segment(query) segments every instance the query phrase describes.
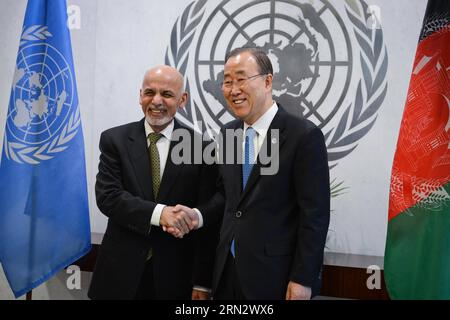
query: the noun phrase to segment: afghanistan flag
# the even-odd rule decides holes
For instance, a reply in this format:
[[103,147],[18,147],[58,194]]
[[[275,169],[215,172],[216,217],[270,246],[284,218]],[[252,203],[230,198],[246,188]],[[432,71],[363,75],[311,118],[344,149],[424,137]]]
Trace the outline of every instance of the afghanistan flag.
[[423,26],[416,54],[395,154],[391,179],[387,239],[385,255],[385,278],[390,297],[394,299],[450,299],[450,152],[449,148],[450,138],[450,0],[429,0],[424,19]]

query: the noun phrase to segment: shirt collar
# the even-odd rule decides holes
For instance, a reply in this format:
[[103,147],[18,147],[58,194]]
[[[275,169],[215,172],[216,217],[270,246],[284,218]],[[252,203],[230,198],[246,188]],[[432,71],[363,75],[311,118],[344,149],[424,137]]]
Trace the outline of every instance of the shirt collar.
[[[250,126],[258,133],[258,136],[265,137],[270,125],[278,110],[278,107],[275,101],[272,106],[254,123]],[[248,124],[244,122],[244,132],[246,131],[249,126]]]
[[[172,135],[174,128],[174,119],[172,119],[172,120],[167,127],[160,132],[166,139],[171,140]],[[154,131],[151,127],[146,120],[144,120],[145,132],[147,138],[149,134],[154,132]]]

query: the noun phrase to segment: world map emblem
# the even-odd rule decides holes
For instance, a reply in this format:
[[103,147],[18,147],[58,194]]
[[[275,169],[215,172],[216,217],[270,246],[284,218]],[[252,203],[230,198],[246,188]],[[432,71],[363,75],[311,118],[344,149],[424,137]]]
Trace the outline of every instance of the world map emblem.
[[180,121],[201,131],[215,130],[235,118],[226,103],[221,90],[225,54],[234,48],[244,46],[257,46],[266,51],[274,67],[273,95],[275,100],[289,112],[309,119],[322,129],[326,139],[330,168],[336,166],[339,160],[350,154],[373,126],[387,91],[387,82],[386,78],[388,58],[380,23],[368,4],[363,1],[351,0],[335,2],[324,0],[281,0],[238,1],[234,0],[212,1],[199,0],[189,4],[173,26],[164,62],[177,68],[186,77],[186,88],[190,93],[190,102],[176,115]]
[[37,164],[45,160],[49,160],[68,147],[67,143],[76,135],[80,124],[80,115],[74,97],[76,96],[74,79],[71,68],[63,55],[53,46],[44,40],[52,36],[46,26],[35,25],[25,29],[22,34],[14,77],[11,90],[11,96],[8,110],[4,143],[4,148],[7,158],[19,163]]

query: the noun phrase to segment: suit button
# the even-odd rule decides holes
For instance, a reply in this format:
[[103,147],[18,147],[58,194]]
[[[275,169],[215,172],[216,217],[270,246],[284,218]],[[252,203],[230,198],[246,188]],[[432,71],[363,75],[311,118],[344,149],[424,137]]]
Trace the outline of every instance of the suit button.
[[235,214],[236,217],[239,218],[242,216],[242,212],[241,211],[237,211]]

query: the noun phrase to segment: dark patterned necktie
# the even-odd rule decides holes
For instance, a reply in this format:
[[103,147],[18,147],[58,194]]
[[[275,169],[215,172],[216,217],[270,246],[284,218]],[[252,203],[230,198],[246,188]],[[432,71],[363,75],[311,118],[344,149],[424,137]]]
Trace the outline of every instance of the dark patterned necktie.
[[160,159],[158,150],[156,144],[157,142],[163,135],[159,133],[151,132],[148,137],[150,142],[149,149],[151,164],[152,182],[154,199],[156,199],[158,194],[161,179],[160,174]]

